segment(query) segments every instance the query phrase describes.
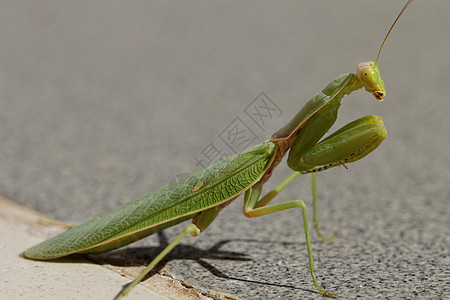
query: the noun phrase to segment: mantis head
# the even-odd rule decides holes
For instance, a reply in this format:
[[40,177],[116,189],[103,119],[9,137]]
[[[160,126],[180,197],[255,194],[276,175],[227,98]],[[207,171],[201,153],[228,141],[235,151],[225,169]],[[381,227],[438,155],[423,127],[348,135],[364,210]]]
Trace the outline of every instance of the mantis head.
[[379,68],[377,62],[380,56],[381,51],[391,31],[395,25],[398,20],[405,10],[413,0],[408,0],[400,12],[388,31],[382,43],[378,52],[377,58],[375,62],[371,61],[363,62],[359,63],[357,67],[357,76],[360,82],[365,88],[369,92],[373,94],[375,98],[379,101],[383,101],[385,94],[385,86],[383,81],[381,78]]
[[372,93],[378,101],[383,101],[385,94],[385,86],[383,81],[381,78],[379,68],[376,62],[370,61],[362,62],[358,64],[356,73],[358,78],[368,92]]

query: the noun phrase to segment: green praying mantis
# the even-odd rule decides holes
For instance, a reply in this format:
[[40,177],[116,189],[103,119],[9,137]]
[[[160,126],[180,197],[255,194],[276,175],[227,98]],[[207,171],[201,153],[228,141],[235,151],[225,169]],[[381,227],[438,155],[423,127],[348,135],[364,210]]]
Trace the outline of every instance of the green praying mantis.
[[[398,15],[388,32],[379,50],[376,61],[361,62],[357,66],[356,74],[348,73],[339,76],[306,103],[290,122],[273,134],[270,140],[249,148],[240,153],[222,160],[205,169],[151,192],[135,200],[110,211],[26,250],[22,255],[26,258],[37,260],[50,260],[73,254],[93,254],[116,249],[187,220],[192,220],[178,237],[172,242],[152,261],[140,275],[119,294],[117,298],[125,296],[187,235],[197,236],[209,226],[223,208],[240,195],[244,193],[243,211],[245,216],[252,218],[294,208],[301,209],[311,276],[315,286],[320,294],[334,298],[338,296],[334,293],[326,291],[320,287],[315,275],[310,236],[304,200],[295,200],[279,204],[268,205],[270,201],[301,174],[312,173],[314,226],[319,237],[324,241],[329,240],[320,234],[317,223],[317,193],[315,173],[337,166],[341,166],[361,159],[376,149],[386,137],[386,130],[381,117],[371,115],[355,120],[323,139],[322,138],[336,120],[339,107],[344,96],[362,88],[369,92],[380,102],[385,98],[385,88],[377,62],[384,44],[392,29],[406,8],[413,0],[409,0]],[[279,164],[288,152],[287,164],[294,171],[265,196],[260,197],[263,185],[269,180],[275,167]]]

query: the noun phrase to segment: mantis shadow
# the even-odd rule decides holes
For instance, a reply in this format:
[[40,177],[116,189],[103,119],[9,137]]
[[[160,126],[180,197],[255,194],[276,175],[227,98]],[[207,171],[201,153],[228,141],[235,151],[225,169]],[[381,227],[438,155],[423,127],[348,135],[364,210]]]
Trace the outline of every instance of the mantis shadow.
[[[169,243],[164,233],[162,232],[158,232],[159,246],[155,247],[131,247],[102,254],[89,255],[88,257],[98,263],[110,264],[116,266],[125,266],[148,265],[158,254],[162,252]],[[234,240],[223,240],[225,241],[220,241],[208,249],[202,249],[193,246],[181,244],[177,245],[173,250],[169,252],[155,268],[156,272],[169,262],[173,260],[192,260],[201,264],[202,259],[215,259],[222,260],[245,261],[251,261],[247,254],[239,252],[230,251],[226,251],[219,249],[224,245]]]
[[[254,284],[284,288],[295,289],[315,293],[319,293],[315,290],[292,285],[280,284],[271,282],[254,280],[230,276],[225,273],[205,260],[206,259],[228,260],[235,261],[254,261],[246,253],[222,250],[221,248],[226,245],[231,243],[238,242],[265,244],[275,243],[286,247],[290,245],[299,244],[299,242],[282,242],[274,240],[238,239],[228,239],[219,241],[211,247],[205,250],[194,246],[179,244],[143,279],[143,281],[160,272],[169,261],[176,260],[190,260],[194,261],[215,276],[219,278]],[[156,247],[131,247],[102,254],[90,255],[88,257],[97,263],[118,266],[146,266],[169,244],[164,232],[157,232],[160,245]]]

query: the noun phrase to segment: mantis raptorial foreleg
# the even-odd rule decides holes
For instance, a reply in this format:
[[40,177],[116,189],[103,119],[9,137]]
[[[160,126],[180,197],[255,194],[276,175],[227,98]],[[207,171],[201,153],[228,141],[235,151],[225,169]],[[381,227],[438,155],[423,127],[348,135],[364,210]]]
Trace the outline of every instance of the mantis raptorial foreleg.
[[[319,285],[317,281],[316,277],[314,273],[314,265],[312,255],[310,236],[307,217],[306,212],[306,206],[304,201],[299,199],[279,204],[274,204],[272,205],[255,208],[255,206],[261,193],[262,185],[261,183],[257,183],[250,189],[245,193],[244,204],[244,215],[248,217],[257,217],[293,208],[301,208],[306,241],[307,250],[308,254],[310,272],[315,286],[318,290],[320,294],[330,297],[335,298],[338,296],[333,293],[323,290]],[[285,186],[289,185],[284,182],[281,183]],[[273,200],[273,196],[268,196],[271,197]],[[287,179],[292,179],[288,177]],[[269,201],[265,201],[266,203]]]

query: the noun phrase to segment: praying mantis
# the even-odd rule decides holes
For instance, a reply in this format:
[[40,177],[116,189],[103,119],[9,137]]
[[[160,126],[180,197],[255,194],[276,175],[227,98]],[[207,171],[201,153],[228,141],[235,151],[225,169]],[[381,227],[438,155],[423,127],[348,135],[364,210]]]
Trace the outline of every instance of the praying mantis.
[[[294,208],[300,209],[304,228],[310,272],[314,285],[320,294],[333,298],[338,296],[321,288],[315,275],[310,235],[305,202],[298,199],[279,204],[269,204],[281,191],[289,185],[301,174],[312,174],[314,224],[318,237],[324,241],[331,239],[321,235],[317,225],[317,200],[316,173],[337,166],[343,166],[361,159],[375,150],[386,137],[386,128],[381,117],[372,115],[360,118],[344,126],[327,137],[322,139],[337,119],[337,113],[344,96],[362,88],[369,92],[380,102],[385,98],[385,88],[377,62],[384,44],[392,29],[406,8],[413,0],[408,0],[389,30],[379,50],[377,60],[358,63],[355,74],[349,73],[338,76],[320,92],[310,99],[286,125],[274,133],[269,140],[249,148],[238,154],[229,157],[191,175],[146,194],[135,200],[110,211],[26,250],[21,255],[27,259],[42,260],[49,260],[73,254],[93,254],[113,250],[134,242],[147,236],[188,220],[192,220],[176,238],[158,255],[151,262],[141,274],[118,295],[118,300],[126,295],[187,235],[197,236],[209,226],[224,208],[240,195],[244,194],[243,213],[250,218],[257,217]],[[287,165],[294,171],[273,189],[261,197],[262,187],[270,178],[274,169],[287,154]]]

